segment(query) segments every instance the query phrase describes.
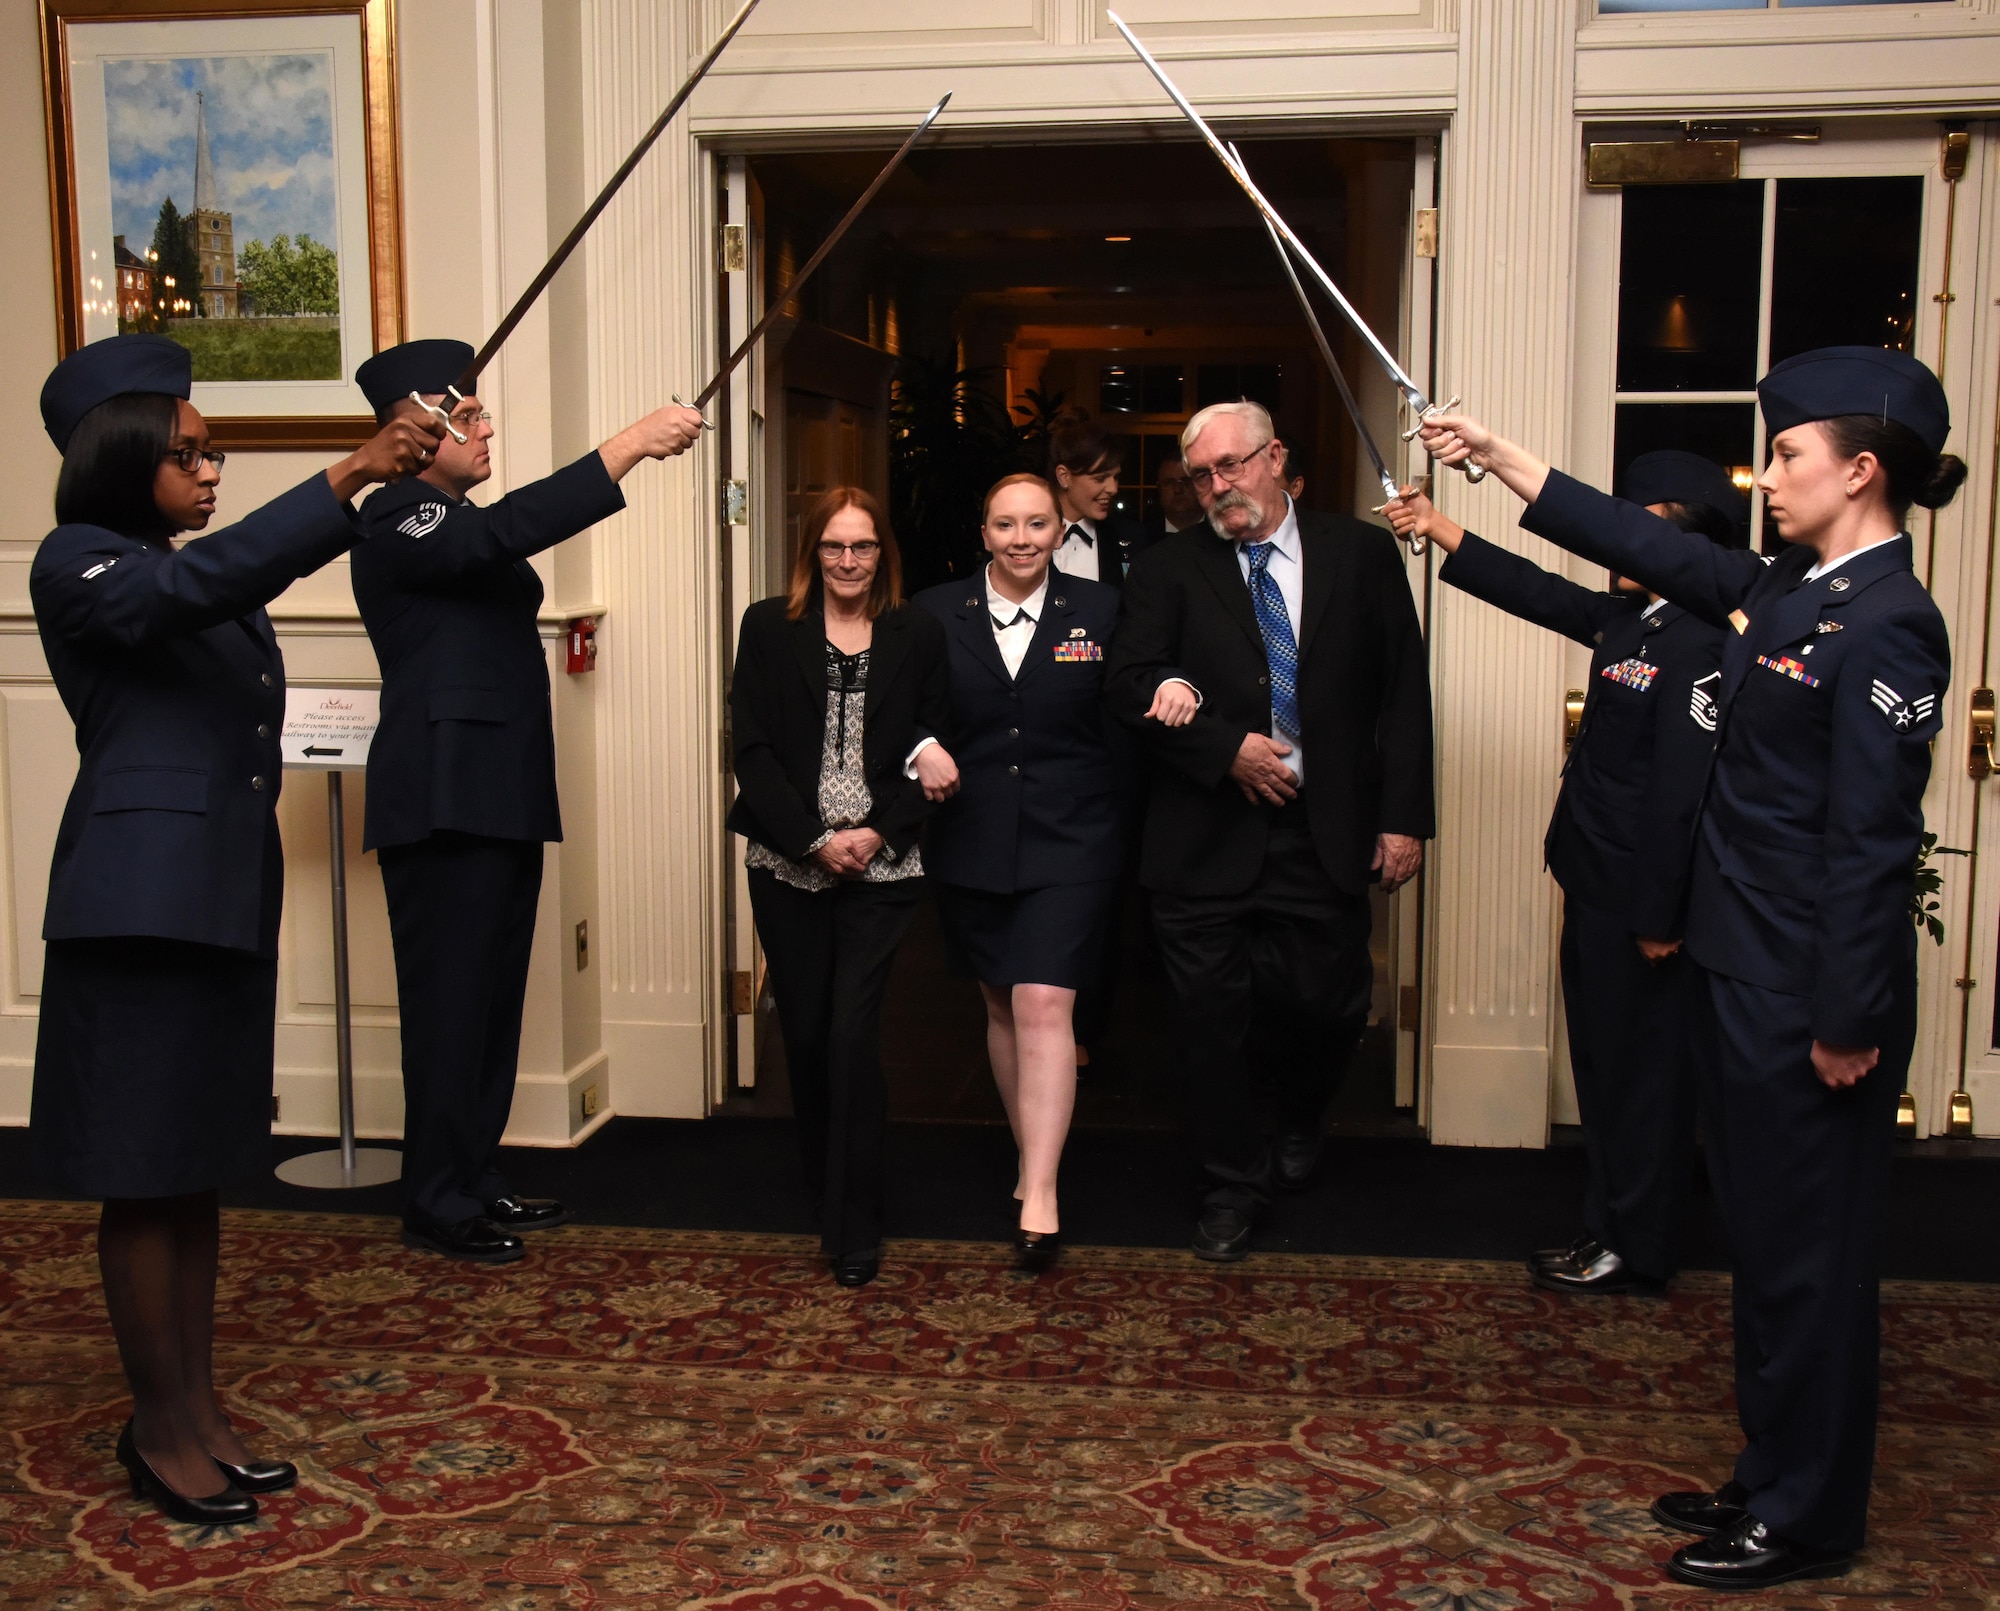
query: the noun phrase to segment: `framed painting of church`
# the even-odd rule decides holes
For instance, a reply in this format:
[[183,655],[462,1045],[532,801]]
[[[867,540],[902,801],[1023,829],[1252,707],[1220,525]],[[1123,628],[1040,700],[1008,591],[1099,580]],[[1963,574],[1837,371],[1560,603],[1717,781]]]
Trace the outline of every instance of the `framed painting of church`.
[[193,357],[194,395],[218,445],[241,450],[340,448],[364,441],[374,427],[353,375],[363,358],[402,339],[402,263],[392,0],[41,0],[43,61],[63,351],[121,332],[153,331],[187,345]]

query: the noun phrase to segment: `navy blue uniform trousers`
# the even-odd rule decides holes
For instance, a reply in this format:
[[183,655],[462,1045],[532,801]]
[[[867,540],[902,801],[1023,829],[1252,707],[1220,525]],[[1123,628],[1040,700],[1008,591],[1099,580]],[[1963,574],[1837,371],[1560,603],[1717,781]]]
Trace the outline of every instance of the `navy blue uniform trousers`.
[[405,1108],[403,1185],[406,1212],[449,1226],[484,1212],[485,1205],[511,1193],[495,1164],[515,1087],[525,991],[544,860],[544,843],[441,831],[413,844],[385,847],[378,852],[387,897],[399,991]]
[[1822,1085],[1810,1061],[1812,997],[1770,990],[1697,967],[1692,1006],[1696,1062],[1712,1182],[1734,1250],[1735,1387],[1745,1443],[1734,1476],[1749,1492],[1748,1507],[1773,1532],[1808,1546],[1848,1552],[1863,1544],[1874,1454],[1879,1354],[1877,1307],[1881,1229],[1891,1162],[1896,1105],[1915,1042],[1915,973],[1898,992],[1896,1020],[1873,1071],[1843,1092]]
[[1570,1055],[1590,1172],[1583,1227],[1601,1246],[1615,1250],[1638,1275],[1663,1283],[1676,1272],[1679,1231],[1695,1146],[1695,1090],[1689,1055],[1688,1015],[1695,965],[1680,953],[1654,965],[1641,955],[1627,918],[1567,897],[1559,947]]

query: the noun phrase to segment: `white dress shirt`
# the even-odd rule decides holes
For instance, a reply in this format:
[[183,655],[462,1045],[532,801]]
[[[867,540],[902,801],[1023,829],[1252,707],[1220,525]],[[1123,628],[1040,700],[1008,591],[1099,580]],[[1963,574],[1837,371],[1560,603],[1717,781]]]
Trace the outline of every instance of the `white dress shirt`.
[[993,587],[990,565],[984,575],[985,600],[996,643],[1010,678],[1016,677],[1029,649],[1045,604],[1048,585],[1048,572],[1030,596],[1018,605],[1000,595]]
[[1642,619],[1648,619],[1654,616],[1667,604],[1668,600],[1663,596],[1653,599],[1642,611]]
[[1811,582],[1838,569],[1848,561],[1872,550],[1899,540],[1904,534],[1899,532],[1893,536],[1862,546],[1830,562],[1816,564],[1805,573],[1804,582]]
[[[1066,575],[1082,577],[1093,580],[1102,580],[1099,550],[1101,546],[1095,521],[1080,517],[1066,522],[1064,539],[1052,558],[1056,568]],[[1079,530],[1088,536],[1088,542],[1079,534]]]
[[[1303,603],[1303,579],[1302,546],[1295,508],[1288,496],[1286,516],[1270,538],[1273,548],[1268,567],[1270,575],[1276,580],[1292,630],[1295,645],[1299,640]],[[1292,752],[1282,759],[1298,781],[1303,784],[1303,744],[1299,736],[1280,732],[1274,723],[1269,735],[1276,741],[1290,745]],[[1252,573],[1246,543],[1220,538],[1234,543],[1238,564],[1248,589]]]

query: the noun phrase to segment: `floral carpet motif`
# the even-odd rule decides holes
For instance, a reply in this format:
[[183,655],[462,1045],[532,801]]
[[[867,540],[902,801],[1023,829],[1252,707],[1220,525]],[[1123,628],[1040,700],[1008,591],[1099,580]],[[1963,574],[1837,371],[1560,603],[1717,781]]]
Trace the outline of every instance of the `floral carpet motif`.
[[[232,1414],[258,1448],[301,1462],[300,1488],[268,1499],[254,1525],[197,1533],[132,1500],[110,1452],[127,1409],[95,1282],[91,1211],[74,1205],[0,1202],[0,1606],[89,1611],[134,1605],[268,1611],[299,1607],[698,1608],[702,1611],[995,1611],[1056,1605],[1088,1611],[1378,1607],[1420,1611],[1696,1606],[1710,1597],[1665,1583],[1658,1569],[1676,1544],[1645,1513],[1662,1489],[1720,1481],[1737,1444],[1728,1395],[1728,1282],[1693,1275],[1667,1299],[1565,1304],[1501,1265],[1267,1255],[1218,1269],[1170,1251],[1077,1249],[1039,1280],[1015,1274],[1003,1249],[968,1244],[894,1243],[880,1281],[853,1293],[833,1287],[805,1240],[571,1226],[533,1239],[527,1261],[498,1269],[457,1267],[400,1247],[394,1222],[342,1215],[227,1215],[218,1356]],[[1886,1294],[1884,1419],[1869,1550],[1852,1576],[1737,1604],[1984,1606],[2000,1601],[2000,1289],[1902,1284]]]

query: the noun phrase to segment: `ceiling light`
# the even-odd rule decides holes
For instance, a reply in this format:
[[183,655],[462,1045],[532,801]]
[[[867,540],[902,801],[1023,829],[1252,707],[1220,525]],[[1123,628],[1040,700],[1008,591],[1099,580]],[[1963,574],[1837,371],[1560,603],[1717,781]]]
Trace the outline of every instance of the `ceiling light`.
[[1132,241],[1132,237],[1128,235],[1108,235],[1104,238],[1106,242],[1117,243],[1124,243]]

